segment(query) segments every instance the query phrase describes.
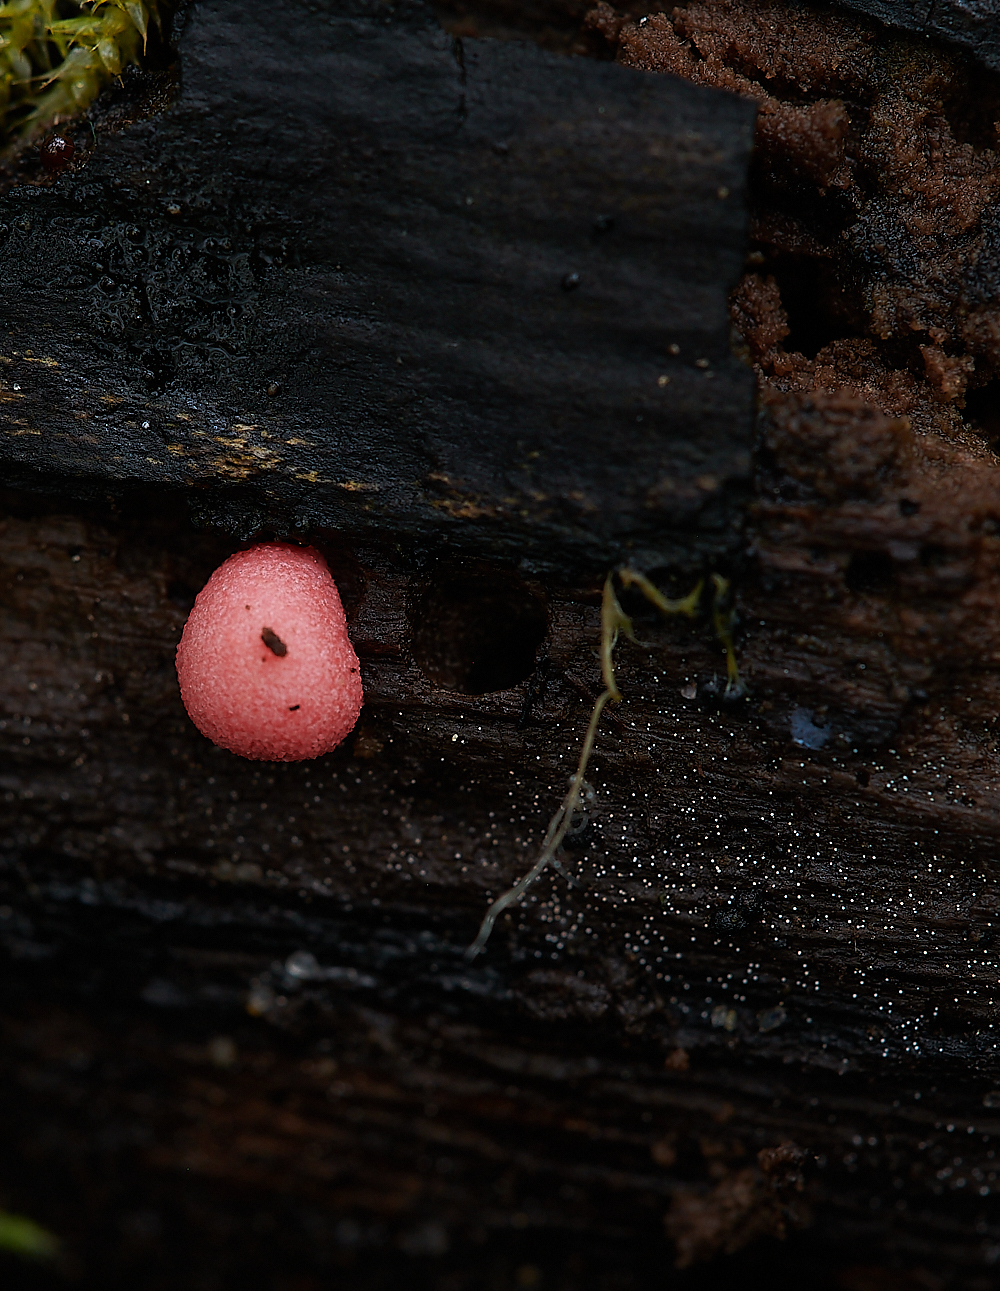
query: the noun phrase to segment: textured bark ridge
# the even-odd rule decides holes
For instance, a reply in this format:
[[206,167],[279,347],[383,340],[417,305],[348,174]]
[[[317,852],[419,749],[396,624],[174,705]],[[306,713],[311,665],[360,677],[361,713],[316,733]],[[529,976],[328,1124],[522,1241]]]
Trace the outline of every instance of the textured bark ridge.
[[[750,261],[731,307],[760,387],[759,444],[738,589],[738,655],[751,698],[732,708],[717,701],[725,665],[706,601],[696,622],[666,620],[623,591],[639,640],[616,651],[623,702],[603,720],[589,779],[593,792],[560,860],[497,926],[485,957],[462,958],[489,900],[526,872],[572,771],[599,681],[600,567],[586,568],[571,534],[566,558],[515,564],[502,529],[478,529],[463,552],[413,542],[378,511],[344,534],[316,522],[304,530],[331,563],[363,670],[367,707],[346,746],[314,764],[253,766],[207,744],[184,718],[172,657],[193,593],[240,540],[219,528],[198,528],[161,480],[73,480],[83,449],[53,433],[48,491],[9,489],[0,534],[0,631],[5,668],[0,727],[0,936],[4,949],[0,1207],[30,1214],[64,1237],[69,1271],[89,1286],[460,1287],[676,1288],[746,1285],[989,1291],[999,1259],[997,989],[1000,637],[1000,465],[991,447],[989,313],[998,295],[989,249],[997,178],[994,142],[967,134],[997,85],[956,58],[853,19],[721,3],[637,22],[600,5],[582,36],[599,51],[737,90],[761,105]],[[246,515],[252,495],[233,492],[222,447],[202,490],[212,514]],[[671,596],[691,589],[681,562],[652,573]],[[878,259],[877,216],[892,228]]]
[[976,0],[840,0],[843,4],[890,25],[904,28],[948,41],[972,53],[986,66],[995,71],[1000,71],[1000,28],[996,7],[988,0],[984,4]]
[[752,377],[728,349],[727,297],[745,259],[745,190],[754,108],[729,96],[600,62],[573,63],[526,45],[453,41],[423,6],[401,6],[391,19],[376,6],[251,4],[218,1],[193,8],[177,43],[184,77],[175,103],[165,114],[103,139],[86,166],[46,189],[16,187],[5,200],[6,355],[9,367],[0,448],[7,475],[40,472],[94,486],[153,483],[185,490],[201,515],[246,536],[264,528],[389,529],[415,543],[489,550],[563,569],[611,563],[629,553],[691,569],[734,552],[747,493],[752,420]]

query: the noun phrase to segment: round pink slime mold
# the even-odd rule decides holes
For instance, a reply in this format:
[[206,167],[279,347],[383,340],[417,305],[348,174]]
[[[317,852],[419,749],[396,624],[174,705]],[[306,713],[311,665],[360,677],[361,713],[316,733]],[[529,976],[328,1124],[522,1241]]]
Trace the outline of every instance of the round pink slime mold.
[[213,574],[198,595],[177,647],[176,664],[182,699],[192,721],[207,738],[234,753],[252,760],[297,761],[315,758],[334,749],[355,727],[364,698],[358,659],[350,641],[339,593],[323,557],[316,550],[282,543],[264,543],[229,557]]

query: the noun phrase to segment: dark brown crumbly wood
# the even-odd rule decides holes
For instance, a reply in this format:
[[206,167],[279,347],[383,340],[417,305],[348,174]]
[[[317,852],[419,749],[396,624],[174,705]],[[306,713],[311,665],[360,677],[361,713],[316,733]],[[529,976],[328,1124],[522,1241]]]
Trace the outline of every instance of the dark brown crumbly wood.
[[982,3],[977,0],[838,0],[844,6],[861,12],[882,22],[946,41],[972,54],[984,65],[994,71],[1000,71],[1000,12],[991,2]]
[[1000,378],[1000,261],[997,232],[1000,223],[1000,80],[955,53],[843,13],[780,3],[709,0],[635,22],[601,4],[591,12],[590,26],[606,35],[618,59],[631,66],[682,76],[741,94],[759,105],[756,172],[751,197],[753,242],[746,275],[734,297],[734,318],[763,381],[774,391],[855,389],[890,416],[906,417],[917,430],[955,438],[974,430],[990,443],[996,440],[995,407]]

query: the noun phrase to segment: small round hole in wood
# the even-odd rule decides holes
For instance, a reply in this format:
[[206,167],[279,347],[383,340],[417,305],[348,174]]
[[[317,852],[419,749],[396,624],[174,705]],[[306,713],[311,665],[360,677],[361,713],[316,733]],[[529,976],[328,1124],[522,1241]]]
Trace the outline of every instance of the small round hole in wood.
[[548,630],[548,614],[543,596],[510,571],[478,567],[440,570],[418,604],[414,618],[413,655],[424,674],[435,684],[466,694],[482,694],[512,688],[533,673],[537,651]]

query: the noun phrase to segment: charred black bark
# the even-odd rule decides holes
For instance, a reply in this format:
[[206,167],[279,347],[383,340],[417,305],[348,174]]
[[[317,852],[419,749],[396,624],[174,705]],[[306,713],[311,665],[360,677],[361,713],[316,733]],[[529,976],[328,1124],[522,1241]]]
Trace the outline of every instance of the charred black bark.
[[753,379],[729,351],[726,300],[745,256],[745,186],[754,108],[733,97],[606,64],[562,58],[521,44],[453,41],[426,10],[219,4],[198,5],[178,39],[183,88],[166,114],[104,139],[82,169],[48,189],[16,188],[3,200],[7,378],[1,446],[7,478],[41,474],[98,492],[141,483],[182,488],[196,513],[241,534],[325,527],[355,534],[389,529],[410,543],[520,558],[540,569],[600,568],[627,555],[690,570],[734,552],[747,496]]

